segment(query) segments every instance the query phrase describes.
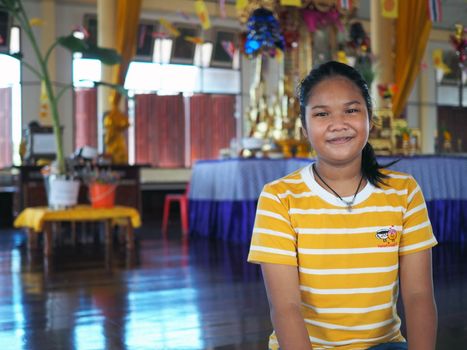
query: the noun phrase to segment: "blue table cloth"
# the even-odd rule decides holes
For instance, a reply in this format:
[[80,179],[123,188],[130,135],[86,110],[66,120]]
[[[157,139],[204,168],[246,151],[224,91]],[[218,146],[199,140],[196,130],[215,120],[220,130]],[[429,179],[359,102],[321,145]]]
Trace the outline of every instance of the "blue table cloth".
[[[292,158],[293,159],[234,159],[197,162],[193,169],[189,198],[190,234],[216,238],[241,243],[249,243],[251,236],[258,197],[264,185],[309,164],[313,160]],[[396,159],[401,160],[390,168],[411,174],[418,182],[424,194],[434,232],[439,242],[465,242],[467,238],[467,157],[444,156],[417,156],[401,158],[379,157],[379,163],[384,164]]]

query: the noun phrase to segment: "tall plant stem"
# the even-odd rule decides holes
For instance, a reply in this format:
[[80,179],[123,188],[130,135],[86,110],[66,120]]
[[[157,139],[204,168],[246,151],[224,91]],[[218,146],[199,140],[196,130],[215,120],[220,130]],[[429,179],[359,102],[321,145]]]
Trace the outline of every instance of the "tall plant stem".
[[28,18],[22,4],[20,3],[19,13],[15,13],[15,16],[22,24],[26,34],[30,40],[33,49],[36,55],[45,85],[50,104],[52,114],[53,128],[56,144],[56,157],[58,170],[59,174],[65,174],[65,165],[63,147],[63,142],[57,103],[49,74],[47,62],[49,56],[51,51],[55,46],[55,44],[47,51],[47,60],[43,56],[39,48],[34,34]]

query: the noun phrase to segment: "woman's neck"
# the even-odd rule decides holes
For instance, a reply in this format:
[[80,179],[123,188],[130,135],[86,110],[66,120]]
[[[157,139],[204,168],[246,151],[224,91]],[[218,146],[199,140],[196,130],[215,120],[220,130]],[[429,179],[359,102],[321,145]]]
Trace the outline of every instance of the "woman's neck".
[[[334,164],[318,159],[315,164],[315,170],[322,179],[315,177],[315,181],[319,183],[321,187],[332,193],[326,186],[330,186],[342,197],[353,195],[358,184],[362,178],[361,165],[361,158],[346,164]],[[364,188],[366,184],[366,180],[364,178],[361,183],[360,190]],[[324,184],[321,179],[325,181]]]

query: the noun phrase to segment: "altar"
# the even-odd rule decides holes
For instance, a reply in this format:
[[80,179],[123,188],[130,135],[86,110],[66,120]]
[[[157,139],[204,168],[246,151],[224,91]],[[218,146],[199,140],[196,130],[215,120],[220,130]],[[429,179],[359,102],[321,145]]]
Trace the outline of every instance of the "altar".
[[[190,235],[208,237],[240,243],[249,243],[253,227],[257,200],[265,184],[310,164],[311,159],[292,158],[288,159],[238,159],[199,161],[193,168],[189,198]],[[413,157],[402,157],[391,169],[411,174],[418,182],[424,194],[433,230],[439,242],[467,242],[467,158],[463,156],[415,156]],[[383,165],[399,158],[381,157],[377,160]]]

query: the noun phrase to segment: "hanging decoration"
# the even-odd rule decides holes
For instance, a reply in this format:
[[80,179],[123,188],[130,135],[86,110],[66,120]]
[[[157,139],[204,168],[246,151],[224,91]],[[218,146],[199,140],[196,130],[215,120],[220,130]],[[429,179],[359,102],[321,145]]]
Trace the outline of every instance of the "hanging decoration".
[[428,3],[428,7],[429,17],[432,22],[441,22],[442,20],[442,15],[441,0],[426,0]]
[[200,44],[204,43],[204,41],[201,37],[185,36],[184,35],[184,40],[190,42],[194,44]]
[[436,70],[439,71],[443,75],[451,73],[451,69],[449,67],[443,60],[443,50],[441,49],[434,49],[432,53],[432,58],[433,64]]
[[271,11],[264,8],[254,10],[248,21],[248,30],[244,48],[246,55],[253,57],[257,56],[259,54],[266,54],[272,57],[276,55],[276,50],[284,50],[284,39],[281,33],[281,29],[278,20],[276,19]]
[[450,36],[451,45],[452,44],[458,58],[461,68],[466,68],[465,64],[467,60],[467,40],[466,35],[467,29],[461,24],[455,24],[455,34]]
[[307,26],[310,32],[316,32],[317,30],[330,25],[334,25],[341,31],[345,30],[340,19],[340,15],[337,9],[334,8],[326,12],[323,12],[316,9],[303,9],[302,14],[303,19]]
[[160,23],[168,33],[169,35],[173,37],[177,37],[181,34],[179,30],[169,21],[163,18],[162,17],[159,21]]
[[204,30],[211,28],[209,13],[205,3],[203,0],[196,0],[195,3],[195,11],[200,21],[201,25]]
[[386,18],[394,19],[398,17],[398,0],[380,0],[381,2],[381,6],[382,16]]

